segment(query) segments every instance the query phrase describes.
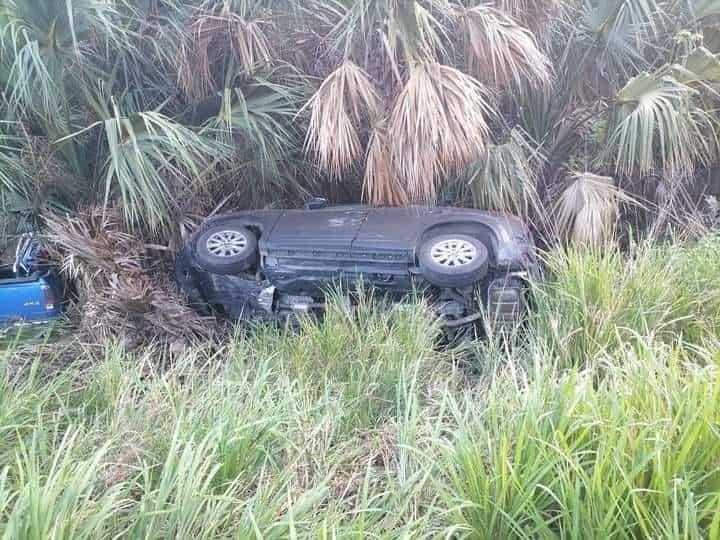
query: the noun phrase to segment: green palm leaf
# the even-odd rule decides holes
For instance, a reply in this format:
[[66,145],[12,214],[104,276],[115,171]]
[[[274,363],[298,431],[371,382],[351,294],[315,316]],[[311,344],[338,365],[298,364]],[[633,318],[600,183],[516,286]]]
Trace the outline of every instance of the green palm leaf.
[[176,201],[181,188],[191,183],[202,183],[206,167],[216,158],[223,155],[225,148],[220,144],[210,141],[184,126],[156,111],[139,112],[128,116],[122,114],[118,106],[114,104],[112,116],[68,137],[80,137],[85,132],[101,127],[106,157],[104,164],[105,205],[109,203],[112,196],[117,194],[121,201],[125,220],[132,227],[143,227],[154,233],[169,231],[173,225],[173,213]]
[[543,159],[537,148],[529,142],[527,137],[520,130],[514,129],[504,143],[489,146],[486,157],[469,169],[467,180],[471,187],[475,205],[480,208],[504,211],[528,217],[530,210],[538,210],[540,206],[536,188],[538,172],[543,164]]
[[67,115],[61,114],[63,101],[68,99],[64,79],[77,68],[87,68],[94,52],[85,45],[94,32],[105,37],[106,44],[122,50],[131,47],[129,30],[118,27],[114,20],[118,15],[109,3],[96,0],[70,0],[49,2],[41,0],[9,0],[8,5],[9,21],[4,29],[3,50],[12,60],[10,87],[11,101],[31,112],[38,112],[47,121],[61,122]]
[[355,0],[351,1],[331,0],[310,0],[302,3],[304,13],[316,28],[325,30],[329,45],[342,56],[358,60],[379,53],[388,53],[392,62],[400,60],[411,61],[434,59],[438,53],[444,52],[444,43],[448,38],[442,17],[449,14],[448,4],[443,0],[430,0],[422,2],[414,0]]
[[720,15],[720,1],[716,0],[689,0],[689,3],[693,16],[698,19]]
[[616,156],[616,171],[625,174],[643,174],[659,169],[670,173],[691,171],[699,150],[701,127],[706,114],[692,105],[691,100],[695,90],[669,76],[642,73],[629,81],[617,96],[609,142],[608,156]]
[[14,124],[9,122],[0,122],[0,191],[8,192],[23,199],[30,197],[30,183],[25,168],[22,163],[20,157],[20,153],[23,141],[22,139],[11,133]]
[[670,68],[673,75],[682,82],[688,84],[699,82],[701,83],[714,84],[720,83],[720,55],[714,54],[704,47],[697,47],[683,59],[682,65],[674,65]]
[[300,149],[299,132],[293,126],[299,110],[300,92],[288,86],[256,78],[237,88],[224,90],[218,113],[203,124],[202,134],[213,138],[231,150],[224,165],[229,167],[228,175],[247,181],[251,190],[270,193],[273,186],[285,186],[290,180],[281,167]]

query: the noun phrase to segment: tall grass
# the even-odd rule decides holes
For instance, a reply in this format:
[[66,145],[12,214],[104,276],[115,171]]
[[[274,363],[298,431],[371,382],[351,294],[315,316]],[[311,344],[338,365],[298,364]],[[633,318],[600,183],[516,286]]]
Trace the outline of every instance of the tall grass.
[[717,538],[720,521],[720,435],[717,430],[720,420],[720,372],[715,361],[718,346],[694,352],[709,365],[687,364],[683,349],[644,341],[640,346],[604,359],[603,379],[597,382],[597,369],[575,370],[560,375],[544,366],[532,380],[494,386],[474,421],[459,431],[459,440],[449,453],[451,487],[449,506],[454,502],[453,517],[461,530],[476,538],[536,537],[599,538],[625,537],[646,538]]
[[720,329],[720,275],[717,264],[720,257],[720,238],[708,236],[697,245],[687,246],[680,245],[654,246],[645,243],[632,247],[629,255],[622,254],[619,249],[589,249],[569,248],[550,253],[545,259],[552,282],[537,291],[536,301],[535,333],[565,365],[582,365],[598,357],[600,353],[612,353],[625,344],[646,336],[665,342],[680,340],[699,345],[706,339],[717,336]]
[[446,352],[435,347],[438,328],[422,302],[390,306],[366,294],[354,312],[336,298],[323,322],[303,320],[298,331],[268,327],[242,328],[220,348],[199,344],[180,354],[153,347],[130,354],[109,343],[59,358],[14,342],[0,356],[0,535],[7,538],[228,538],[462,537],[479,538],[720,538],[720,372],[718,239],[708,238],[696,244],[663,247],[637,246],[629,257],[611,250],[553,252],[548,255],[549,280],[535,292],[536,311],[513,349],[500,339]]

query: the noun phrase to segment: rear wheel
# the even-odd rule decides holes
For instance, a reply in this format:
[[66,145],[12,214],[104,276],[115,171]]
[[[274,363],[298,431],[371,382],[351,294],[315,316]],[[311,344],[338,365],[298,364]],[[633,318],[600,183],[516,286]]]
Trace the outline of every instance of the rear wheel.
[[257,238],[251,230],[241,225],[230,222],[224,222],[207,228],[198,238],[195,245],[195,257],[199,265],[208,271],[220,274],[233,274],[245,271],[255,265],[258,259]]
[[476,238],[461,234],[443,234],[432,238],[422,245],[419,255],[419,264],[422,275],[429,282],[440,287],[463,287],[474,284],[484,278],[488,270],[489,254],[484,244]]

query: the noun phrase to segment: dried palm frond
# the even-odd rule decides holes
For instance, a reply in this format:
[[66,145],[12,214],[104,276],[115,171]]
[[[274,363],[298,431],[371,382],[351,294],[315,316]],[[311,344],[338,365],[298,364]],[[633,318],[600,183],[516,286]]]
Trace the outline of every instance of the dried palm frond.
[[454,68],[436,63],[420,63],[412,67],[408,81],[398,97],[392,112],[389,130],[393,162],[411,200],[429,202],[436,198],[438,185],[442,176],[461,169],[484,155],[489,141],[490,134],[487,119],[492,114],[491,101],[488,93],[478,81]]
[[371,134],[368,148],[365,173],[363,184],[363,198],[374,205],[400,206],[408,203],[408,197],[395,172],[393,165],[391,151],[386,130],[382,127],[376,127]]
[[570,238],[579,244],[588,245],[596,245],[611,235],[613,224],[617,216],[620,203],[633,202],[632,198],[619,188],[611,177],[601,176],[586,172],[582,173],[577,172],[570,175],[570,182],[561,195],[556,205],[556,213],[560,230],[565,232]]
[[545,29],[549,21],[558,16],[563,8],[563,4],[562,0],[497,0],[493,3],[499,8],[521,24],[536,31],[541,32]]
[[481,5],[463,11],[460,18],[465,36],[465,46],[469,72],[483,82],[504,89],[512,89],[520,91],[528,87],[535,88],[547,87],[552,79],[552,71],[549,59],[540,49],[533,34],[504,13],[487,5]]
[[180,48],[178,56],[178,83],[187,95],[198,98],[203,97],[219,86],[212,69],[220,61],[232,54],[246,74],[251,75],[260,67],[272,63],[272,52],[268,35],[270,23],[261,19],[247,20],[232,12],[225,12],[218,14],[201,12],[190,26],[189,37],[189,44],[183,44]]
[[62,272],[73,279],[77,285],[81,332],[96,340],[121,339],[133,345],[146,341],[157,340],[168,342],[196,337],[209,337],[212,328],[191,309],[187,306],[168,278],[159,270],[157,258],[150,257],[143,241],[125,231],[122,215],[117,209],[96,207],[83,211],[71,218],[48,217],[47,221],[49,242],[54,256],[60,259]]
[[311,116],[305,143],[305,151],[313,155],[319,167],[336,179],[340,178],[341,174],[355,163],[361,159],[362,153],[359,131],[361,125],[366,118],[375,118],[378,114],[380,105],[378,96],[369,77],[361,68],[350,61],[346,61],[327,77],[306,105],[311,109]]

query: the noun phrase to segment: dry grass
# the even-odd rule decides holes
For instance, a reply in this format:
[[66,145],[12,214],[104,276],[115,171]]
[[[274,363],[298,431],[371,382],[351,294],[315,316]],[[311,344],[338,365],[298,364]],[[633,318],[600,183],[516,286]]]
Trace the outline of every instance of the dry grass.
[[488,118],[492,113],[490,96],[484,87],[473,78],[449,66],[433,63],[420,63],[412,67],[408,81],[398,97],[391,115],[389,133],[393,161],[400,178],[406,183],[406,189],[411,200],[427,202],[436,199],[439,184],[445,175],[462,168],[483,156],[487,147],[490,134]]
[[500,88],[520,91],[528,87],[535,88],[548,87],[552,80],[552,71],[549,59],[541,49],[532,33],[503,12],[486,5],[480,5],[462,12],[460,19],[464,34],[465,48],[469,72],[483,82]]
[[101,342],[111,338],[120,338],[130,347],[155,339],[168,343],[193,337],[210,337],[211,326],[186,304],[166,274],[159,269],[157,257],[149,257],[148,248],[141,240],[125,231],[120,211],[112,209],[91,208],[71,218],[50,217],[47,222],[50,242],[55,256],[61,259],[61,271],[76,282],[78,293],[78,308],[81,332],[93,340]]
[[367,73],[350,61],[345,61],[325,79],[317,91],[306,105],[312,111],[305,144],[305,151],[313,155],[320,168],[336,179],[362,157],[362,148],[359,131],[365,119],[377,117],[380,107],[379,98]]

